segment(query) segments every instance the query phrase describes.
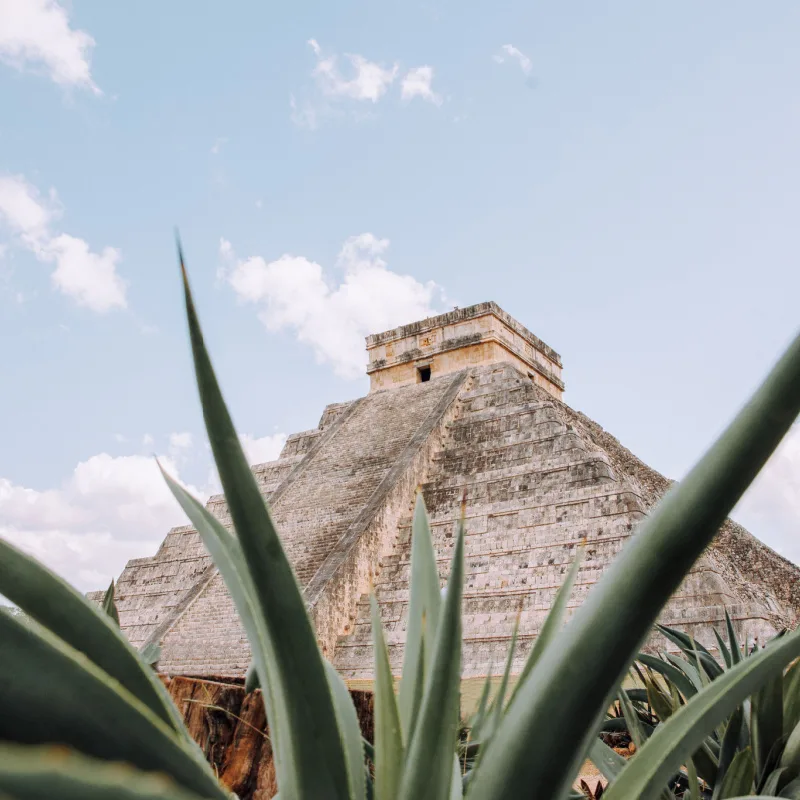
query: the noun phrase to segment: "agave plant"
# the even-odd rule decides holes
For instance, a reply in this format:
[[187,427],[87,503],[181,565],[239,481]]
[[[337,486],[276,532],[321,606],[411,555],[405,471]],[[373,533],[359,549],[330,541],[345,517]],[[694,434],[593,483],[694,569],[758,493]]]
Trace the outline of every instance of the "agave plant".
[[[167,474],[164,478],[201,536],[223,577],[246,630],[269,721],[279,791],[284,800],[438,799],[567,798],[580,765],[590,757],[609,780],[606,800],[663,797],[683,764],[690,766],[709,735],[757,692],[775,700],[774,680],[800,653],[800,632],[789,633],[765,649],[744,658],[704,685],[646,738],[628,763],[597,737],[612,700],[663,606],[800,412],[800,337],[795,341],[742,412],[686,479],[672,490],[634,536],[566,626],[562,627],[564,608],[578,563],[572,569],[512,692],[508,692],[509,656],[500,692],[476,721],[472,745],[458,742],[464,530],[459,523],[446,593],[440,593],[427,515],[418,497],[413,529],[410,602],[400,688],[396,695],[374,597],[372,603],[375,662],[375,745],[365,746],[348,689],[320,652],[302,594],[267,507],[247,463],[206,350],[181,257],[190,340],[205,423],[233,523],[235,536]],[[228,797],[189,738],[165,690],[144,659],[125,641],[113,619],[32,559],[0,541],[0,591],[32,618],[27,626],[3,611],[0,621],[0,794],[23,800],[42,797],[183,800]]]
[[[700,779],[699,787],[688,772],[677,781],[685,786],[686,797],[695,796],[718,800],[745,794],[800,798],[800,661],[795,661],[786,671],[780,671],[748,700],[735,708],[723,722],[708,731],[701,745],[691,758],[691,768]],[[635,677],[645,689],[628,691],[626,721],[646,738],[709,685],[742,662],[761,652],[756,643],[738,641],[730,616],[726,613],[726,640],[717,629],[713,630],[718,649],[718,656],[683,632],[664,626],[656,626],[678,653],[663,651],[658,656],[641,652],[634,667]],[[787,632],[781,631],[764,649],[775,646]]]

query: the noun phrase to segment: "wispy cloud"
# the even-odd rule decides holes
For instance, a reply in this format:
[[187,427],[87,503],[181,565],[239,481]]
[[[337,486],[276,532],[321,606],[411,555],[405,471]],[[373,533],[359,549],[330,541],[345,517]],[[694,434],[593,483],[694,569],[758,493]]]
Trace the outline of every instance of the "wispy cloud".
[[91,76],[90,53],[96,42],[88,32],[71,28],[67,10],[56,0],[0,0],[0,60],[21,71],[31,69],[46,72],[53,81],[62,86],[87,88],[96,94],[102,94]]
[[315,39],[309,39],[308,43],[317,58],[317,63],[312,73],[323,93],[330,97],[345,97],[375,103],[383,96],[397,76],[399,68],[397,64],[387,67],[356,54],[345,54],[345,59],[350,63],[349,76],[344,76],[339,67],[338,58],[335,54],[324,57],[320,46]]
[[55,264],[51,277],[53,285],[80,305],[99,313],[126,307],[126,283],[117,273],[117,265],[122,257],[118,248],[106,247],[100,252],[93,252],[86,241],[66,233],[54,234],[52,230],[54,221],[61,215],[61,207],[54,189],[45,197],[21,175],[0,175],[0,222],[4,222],[21,245],[32,252],[40,262]]
[[438,106],[442,104],[442,96],[433,91],[432,86],[434,71],[432,67],[427,65],[410,69],[402,80],[401,88],[401,92],[403,100],[410,100],[415,97],[419,97]]
[[[311,73],[313,80],[313,91],[304,95],[291,92],[289,102],[291,119],[297,126],[313,130],[319,127],[322,120],[329,117],[346,116],[356,119],[370,118],[373,114],[357,111],[346,103],[375,105],[388,95],[389,91],[400,75],[400,65],[396,62],[388,64],[370,60],[359,54],[346,53],[341,57],[334,53],[326,53],[317,40],[312,38],[307,41],[316,61]],[[438,106],[443,98],[432,89],[433,68],[428,65],[409,69],[400,82],[401,96],[405,101],[419,97]]]
[[501,52],[492,57],[497,63],[502,64],[510,60],[516,62],[526,77],[530,77],[532,72],[532,63],[531,59],[515,46],[510,44],[506,44],[501,47]]

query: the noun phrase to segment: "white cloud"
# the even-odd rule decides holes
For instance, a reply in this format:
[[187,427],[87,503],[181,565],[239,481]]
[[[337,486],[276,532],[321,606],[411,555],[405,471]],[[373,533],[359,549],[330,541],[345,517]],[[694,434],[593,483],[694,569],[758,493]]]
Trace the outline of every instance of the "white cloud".
[[227,143],[228,139],[227,137],[218,137],[210,149],[210,153],[215,155],[219,153],[224,144]]
[[101,93],[91,77],[90,54],[95,42],[86,31],[71,29],[67,11],[55,0],[0,0],[0,60],[21,71],[27,68],[31,68],[45,71],[54,82],[63,86],[74,86],[88,88],[96,94]]
[[[18,485],[0,477],[0,535],[35,556],[84,591],[106,587],[111,577],[117,576],[129,558],[151,555],[169,528],[185,522],[183,515],[160,474],[154,459],[138,455],[115,457],[102,453],[79,463],[63,486],[56,489],[38,490]],[[171,473],[176,474],[174,462],[167,458],[162,463]],[[188,487],[197,496],[203,496],[195,487]]]
[[248,434],[240,434],[239,437],[249,465],[261,464],[278,458],[287,438],[286,434],[280,433],[273,434],[258,438]]
[[796,563],[800,563],[800,423],[794,425],[781,444],[740,502],[734,512],[734,517],[759,538]]
[[322,266],[303,257],[286,254],[270,262],[259,256],[232,262],[224,274],[240,300],[260,306],[259,317],[269,331],[289,330],[301,341],[312,347],[319,362],[329,363],[340,376],[354,378],[364,375],[366,360],[364,336],[436,314],[436,302],[442,300],[440,288],[433,282],[421,283],[411,276],[390,271],[382,257],[390,243],[369,233],[349,238],[342,247],[336,265],[341,277],[326,275]]
[[419,97],[436,105],[441,105],[442,99],[440,95],[434,92],[431,85],[433,78],[433,68],[429,66],[421,66],[408,71],[401,83],[401,92],[403,100],[410,100],[415,97]]
[[320,46],[313,38],[308,41],[317,59],[317,64],[312,74],[316,79],[324,94],[335,97],[340,96],[360,100],[366,100],[376,103],[385,93],[397,76],[398,68],[396,64],[388,69],[357,54],[345,54],[345,58],[350,62],[352,77],[344,78],[339,69],[337,55],[323,57]]
[[319,127],[321,121],[326,118],[348,116],[360,121],[374,115],[370,112],[347,110],[346,100],[366,102],[375,105],[384,97],[398,76],[399,66],[395,63],[389,66],[368,59],[361,55],[346,53],[341,58],[336,54],[325,54],[316,39],[309,39],[308,43],[317,61],[311,73],[314,83],[314,89],[304,97],[299,98],[292,92],[289,101],[291,119],[297,126],[313,130]]
[[56,194],[52,189],[47,199],[42,198],[40,192],[21,175],[0,176],[0,217],[18,238],[20,244],[32,252],[40,262],[56,264],[51,277],[54,286],[77,303],[99,313],[126,307],[126,283],[117,273],[117,266],[121,258],[120,250],[108,246],[100,253],[93,252],[85,240],[63,233],[55,235],[51,231],[53,223],[60,215],[61,211]]
[[169,444],[170,448],[179,450],[191,448],[192,442],[192,434],[189,432],[177,432],[175,433],[171,433],[169,437]]
[[126,284],[115,271],[121,256],[120,250],[108,246],[99,254],[92,252],[84,240],[66,234],[62,234],[50,240],[44,251],[45,260],[54,260],[57,266],[52,275],[53,284],[66,295],[73,298],[78,305],[85,306],[98,313],[104,313],[115,308],[126,308]]
[[501,47],[501,52],[492,57],[498,63],[503,64],[509,59],[515,60],[526,77],[530,76],[532,71],[532,60],[517,48],[510,44],[506,44]]
[[47,238],[49,225],[59,214],[55,193],[51,191],[48,200],[44,200],[36,187],[31,184],[21,175],[0,175],[0,216],[6,223],[23,241],[31,249],[38,250]]

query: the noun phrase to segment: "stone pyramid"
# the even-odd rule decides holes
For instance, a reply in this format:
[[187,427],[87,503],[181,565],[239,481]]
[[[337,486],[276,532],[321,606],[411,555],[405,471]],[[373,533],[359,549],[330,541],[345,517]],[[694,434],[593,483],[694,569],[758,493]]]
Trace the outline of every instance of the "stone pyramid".
[[[522,614],[514,670],[518,673],[581,540],[587,539],[586,553],[568,606],[576,608],[607,565],[669,486],[669,481],[636,458],[600,426],[562,402],[561,357],[493,303],[484,303],[368,337],[370,392],[361,399],[326,406],[318,427],[289,437],[279,459],[253,468],[305,593],[322,649],[354,689],[369,687],[373,669],[366,591],[374,583],[388,639],[393,670],[400,675],[408,593],[411,515],[416,488],[420,486],[431,515],[435,549],[444,583],[462,496],[466,493],[466,578],[464,600],[463,679],[479,678],[502,667],[517,614]],[[158,669],[165,674],[229,680],[243,678],[251,658],[246,638],[224,585],[195,531],[189,526],[171,529],[155,556],[130,561],[119,578],[117,597],[122,628],[136,646],[155,641],[163,647]],[[782,627],[795,627],[800,609],[800,570],[729,520],[668,605],[661,621],[684,630],[713,648],[712,626],[724,625],[724,608],[730,612],[741,636],[766,638]],[[225,525],[231,525],[223,497],[211,497],[207,506]]]

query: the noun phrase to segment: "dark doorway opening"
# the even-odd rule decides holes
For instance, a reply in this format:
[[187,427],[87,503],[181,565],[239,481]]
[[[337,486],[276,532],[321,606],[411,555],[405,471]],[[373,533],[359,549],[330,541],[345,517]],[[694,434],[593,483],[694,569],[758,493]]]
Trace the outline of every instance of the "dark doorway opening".
[[424,367],[419,367],[418,370],[419,378],[419,382],[426,382],[430,380],[431,376],[431,366],[426,366]]

